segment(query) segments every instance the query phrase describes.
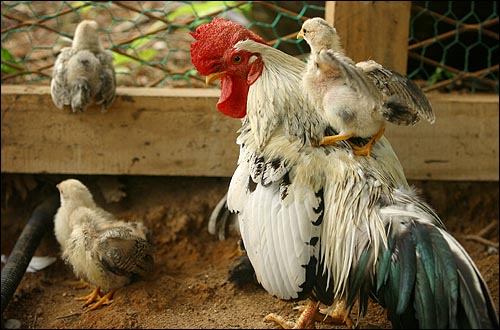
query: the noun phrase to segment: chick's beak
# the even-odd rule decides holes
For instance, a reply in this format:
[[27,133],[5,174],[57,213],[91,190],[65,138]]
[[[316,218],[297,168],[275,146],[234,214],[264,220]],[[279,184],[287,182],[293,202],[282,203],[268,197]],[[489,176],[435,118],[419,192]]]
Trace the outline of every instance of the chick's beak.
[[304,38],[302,30],[301,29],[297,35],[297,39],[299,39]]
[[225,74],[224,70],[223,72],[218,72],[208,75],[207,75],[205,80],[207,85],[211,83],[213,81],[217,79],[218,79]]

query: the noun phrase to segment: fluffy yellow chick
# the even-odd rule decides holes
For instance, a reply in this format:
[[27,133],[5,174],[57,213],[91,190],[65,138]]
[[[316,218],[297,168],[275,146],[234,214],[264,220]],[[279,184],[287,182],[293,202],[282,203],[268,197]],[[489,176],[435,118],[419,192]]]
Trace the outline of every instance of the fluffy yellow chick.
[[390,122],[398,125],[415,125],[422,117],[433,124],[435,118],[431,105],[419,87],[409,79],[396,72],[391,70],[372,60],[356,63],[345,55],[335,28],[322,18],[317,17],[306,20],[296,38],[304,38],[312,49],[303,78],[303,88],[309,99],[323,114],[330,125],[339,134],[325,137],[320,144],[333,144],[339,141],[357,137],[370,140],[361,147],[352,144],[354,154],[369,156],[373,146],[384,134],[386,122]]
[[[54,218],[55,236],[61,246],[63,260],[72,267],[76,276],[96,286],[92,293],[88,296],[76,298],[78,300],[85,300],[84,307],[88,306],[95,302],[88,310],[93,310],[104,304],[110,304],[114,293],[117,289],[129,284],[135,279],[145,275],[152,271],[153,265],[152,249],[147,229],[141,222],[127,222],[116,219],[112,214],[97,206],[92,195],[86,186],[76,179],[69,179],[56,184],[60,194],[61,205]],[[101,291],[106,294],[101,296]]]

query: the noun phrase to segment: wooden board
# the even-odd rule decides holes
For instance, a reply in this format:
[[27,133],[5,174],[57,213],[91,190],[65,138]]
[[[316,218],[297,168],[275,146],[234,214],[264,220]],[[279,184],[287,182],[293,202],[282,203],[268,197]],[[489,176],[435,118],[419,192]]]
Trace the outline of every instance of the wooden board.
[[[95,107],[80,115],[58,109],[53,105],[48,87],[18,86],[3,85],[2,89],[1,108],[2,118],[1,125],[1,172],[26,173],[167,175],[192,176],[231,176],[235,168],[238,155],[238,146],[234,143],[241,120],[224,117],[215,107],[219,94],[218,90],[200,89],[117,88],[117,101],[105,114]],[[423,121],[412,127],[388,126],[386,135],[392,143],[409,179],[456,180],[498,180],[499,152],[499,120],[497,95],[450,95],[430,94],[429,98],[436,112],[436,122],[433,126]]]
[[436,114],[436,122],[432,125],[425,121],[421,121],[414,127],[397,126],[389,124],[386,130],[386,136],[391,142],[402,164],[408,178],[414,179],[433,180],[470,180],[499,181],[499,104],[498,95],[467,95],[445,94],[432,94],[427,96]]
[[105,114],[97,108],[89,108],[85,113],[75,114],[69,110],[61,111],[53,105],[48,87],[2,86],[2,172],[51,173],[179,175],[194,176],[198,175],[227,176],[235,169],[239,147],[235,144],[236,132],[241,125],[239,120],[232,120],[219,113],[215,107],[219,94],[218,90],[124,88],[117,88],[117,100]]
[[327,1],[325,5],[325,19],[335,26],[347,55],[357,62],[370,59],[374,60],[402,74],[406,74],[408,41],[411,5],[411,1]]

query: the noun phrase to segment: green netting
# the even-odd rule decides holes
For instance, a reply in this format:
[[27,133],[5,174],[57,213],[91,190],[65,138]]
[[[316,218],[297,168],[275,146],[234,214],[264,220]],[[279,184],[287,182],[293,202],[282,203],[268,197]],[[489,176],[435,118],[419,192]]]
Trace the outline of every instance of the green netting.
[[44,2],[26,1],[22,2],[2,1],[2,83],[23,83],[30,82],[49,83],[53,64],[58,53],[62,48],[70,45],[77,24],[84,19],[92,19],[98,22],[101,30],[103,45],[114,52],[118,86],[203,87],[203,81],[190,62],[189,45],[193,40],[187,31],[192,31],[199,25],[209,21],[216,16],[221,16],[238,22],[254,30],[277,47],[294,55],[304,54],[309,49],[295,37],[302,23],[302,17],[324,16],[324,2],[257,2],[235,1],[150,1],[136,2],[128,1],[90,2],[86,1]]
[[[61,48],[70,46],[76,25],[83,19],[93,19],[99,23],[101,36],[104,46],[114,51],[118,85],[144,87],[206,87],[203,80],[191,65],[189,54],[189,45],[192,39],[187,32],[219,15],[238,22],[252,29],[278,48],[293,55],[304,57],[309,50],[305,42],[296,39],[296,34],[305,18],[325,15],[325,1],[317,1],[110,1],[106,2],[74,1],[2,1],[2,83],[24,83],[49,84],[54,61]],[[408,57],[408,75],[430,89],[450,89],[466,88],[473,92],[481,91],[498,92],[498,19],[496,2],[477,1],[463,2],[430,1],[426,2],[412,2]]]
[[464,90],[474,92],[499,92],[498,75],[499,64],[498,53],[499,43],[497,3],[493,1],[414,1],[412,5],[409,41],[408,64],[408,76],[415,80],[424,80],[428,89],[455,90]]

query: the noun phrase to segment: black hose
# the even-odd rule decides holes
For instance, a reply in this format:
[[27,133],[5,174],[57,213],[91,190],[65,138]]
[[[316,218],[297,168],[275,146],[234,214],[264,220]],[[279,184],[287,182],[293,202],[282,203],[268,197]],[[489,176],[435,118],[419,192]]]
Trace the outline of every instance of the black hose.
[[18,239],[6,263],[1,272],[1,313],[3,313],[21,280],[43,236],[51,226],[55,214],[60,204],[58,193],[47,199],[35,208],[29,220]]

